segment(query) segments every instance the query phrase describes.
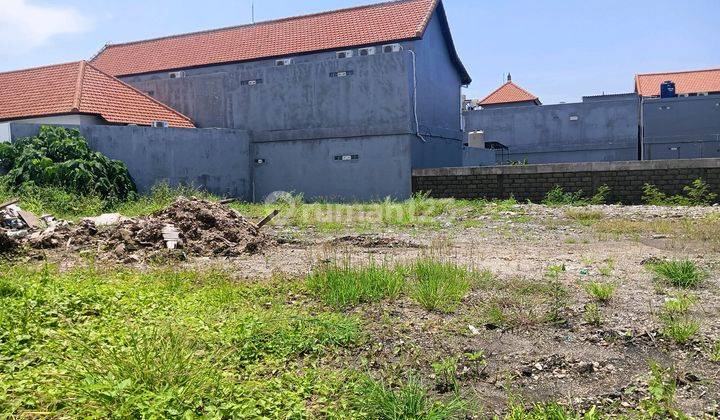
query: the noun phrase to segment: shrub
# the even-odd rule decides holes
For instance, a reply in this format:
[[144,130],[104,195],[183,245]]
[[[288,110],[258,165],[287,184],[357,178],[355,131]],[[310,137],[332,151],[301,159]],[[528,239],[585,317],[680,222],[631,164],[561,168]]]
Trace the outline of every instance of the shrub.
[[404,277],[399,270],[377,265],[373,262],[367,266],[358,268],[351,267],[350,262],[346,261],[343,266],[335,264],[321,267],[308,276],[307,281],[309,289],[322,299],[326,303],[337,308],[345,308],[367,302],[375,302],[387,297],[396,298],[402,290],[404,283]]
[[688,288],[696,287],[702,283],[709,274],[700,268],[692,261],[687,260],[676,260],[664,261],[649,265],[649,268],[660,278],[675,287]]
[[98,196],[107,200],[123,200],[135,195],[136,188],[124,163],[110,159],[100,153],[91,150],[79,131],[57,127],[43,126],[37,136],[21,139],[14,143],[4,143],[0,149],[0,168],[8,173],[4,177],[8,185],[14,188],[19,188],[28,184],[41,187],[56,187],[81,196]]
[[545,198],[542,202],[542,204],[549,205],[565,205],[580,206],[604,204],[606,202],[611,190],[607,185],[600,186],[595,194],[591,197],[585,197],[582,190],[579,190],[575,192],[566,192],[561,186],[557,185],[547,193]]
[[695,180],[688,186],[682,187],[686,196],[680,195],[670,196],[659,190],[656,186],[649,184],[645,184],[643,188],[643,195],[642,199],[644,203],[651,205],[666,206],[700,206],[712,204],[717,198],[717,194],[711,192],[708,185],[700,178]]
[[[450,262],[442,262],[428,258],[417,260],[411,267],[412,282],[411,286],[411,296],[427,310],[438,310],[444,312],[452,312],[457,305],[471,288],[473,280],[477,278],[478,274]],[[485,272],[482,276],[488,276]]]
[[585,290],[597,301],[602,303],[606,303],[611,300],[616,288],[616,285],[611,283],[602,283],[593,281],[589,283],[585,286]]

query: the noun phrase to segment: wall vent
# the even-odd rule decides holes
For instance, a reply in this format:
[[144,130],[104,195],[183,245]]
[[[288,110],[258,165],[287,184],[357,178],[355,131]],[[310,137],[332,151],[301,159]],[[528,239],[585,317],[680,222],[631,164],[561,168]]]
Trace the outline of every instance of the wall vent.
[[334,160],[337,161],[354,161],[359,160],[359,155],[355,154],[351,155],[339,155],[334,157]]
[[346,50],[344,51],[340,51],[336,52],[336,58],[339,59],[344,59],[353,57],[353,51],[351,50]]
[[247,80],[242,80],[241,82],[241,86],[253,86],[264,83],[263,82],[263,79],[251,79]]
[[699,92],[698,91],[697,96],[709,96],[709,92]]
[[184,78],[186,75],[187,74],[183,71],[178,71],[174,72],[170,72],[169,74],[169,78],[174,79],[180,78]]
[[169,123],[165,121],[153,121],[151,125],[154,128],[169,128]]
[[292,58],[287,58],[283,59],[279,59],[275,61],[275,65],[278,66],[288,66],[292,64]]
[[383,53],[393,53],[398,52],[402,50],[402,46],[400,44],[394,43],[396,44],[389,44],[385,45],[382,47]]
[[331,78],[335,78],[337,77],[339,78],[346,77],[350,76],[354,74],[354,71],[353,70],[349,70],[345,71],[341,71],[329,73]]
[[376,47],[365,47],[367,48],[362,48],[358,50],[359,56],[366,56],[375,55],[377,50]]

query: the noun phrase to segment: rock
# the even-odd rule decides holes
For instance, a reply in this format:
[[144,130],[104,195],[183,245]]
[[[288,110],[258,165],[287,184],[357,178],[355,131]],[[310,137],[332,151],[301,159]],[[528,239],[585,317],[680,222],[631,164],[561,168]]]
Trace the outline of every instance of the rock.
[[593,363],[587,362],[582,362],[577,368],[578,373],[583,374],[589,374],[594,372],[595,371],[595,367]]

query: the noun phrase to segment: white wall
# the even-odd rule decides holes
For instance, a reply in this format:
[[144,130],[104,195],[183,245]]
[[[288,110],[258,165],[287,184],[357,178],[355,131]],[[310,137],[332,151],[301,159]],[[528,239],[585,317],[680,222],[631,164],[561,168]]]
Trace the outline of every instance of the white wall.
[[11,138],[10,125],[9,123],[0,123],[0,142],[6,142],[10,141]]

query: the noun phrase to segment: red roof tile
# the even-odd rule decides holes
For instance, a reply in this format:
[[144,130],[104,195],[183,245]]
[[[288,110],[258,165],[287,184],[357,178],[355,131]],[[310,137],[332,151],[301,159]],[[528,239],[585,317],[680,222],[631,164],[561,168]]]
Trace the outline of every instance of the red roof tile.
[[660,85],[666,81],[673,81],[676,85],[676,94],[682,94],[708,92],[720,92],[720,69],[709,69],[705,70],[676,72],[645,74],[640,74],[636,76],[636,93],[644,97],[660,96]]
[[97,67],[114,76],[137,74],[224,63],[235,62],[375,44],[418,38],[422,36],[439,0],[403,0],[259,23],[123,44],[107,45],[92,61]]
[[148,125],[155,121],[166,121],[173,127],[195,127],[190,119],[113,77],[102,72],[87,62],[77,62],[4,73],[0,73],[0,120],[7,120],[75,113],[98,115],[110,123]]
[[481,101],[479,102],[479,106],[483,106],[497,104],[512,103],[533,101],[538,104],[540,103],[538,98],[515,84],[511,81],[508,81]]

